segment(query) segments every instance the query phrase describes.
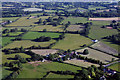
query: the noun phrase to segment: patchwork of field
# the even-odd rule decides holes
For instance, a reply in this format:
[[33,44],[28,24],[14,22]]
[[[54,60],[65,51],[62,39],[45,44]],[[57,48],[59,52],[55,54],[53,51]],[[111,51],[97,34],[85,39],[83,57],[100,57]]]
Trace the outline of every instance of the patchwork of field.
[[39,18],[35,18],[27,19],[29,17],[21,17],[20,19],[15,22],[12,23],[5,26],[24,26],[22,27],[27,26],[36,25],[38,25],[34,23],[36,22],[40,19]]
[[60,34],[61,33],[56,33],[44,32],[27,32],[26,34],[22,36],[22,39],[32,39],[30,40],[38,38],[42,36],[54,38],[58,38]]
[[89,18],[89,20],[93,20],[94,22],[94,20],[101,21],[110,21],[114,20],[118,21],[120,19],[118,17],[115,17],[111,18]]
[[59,50],[49,49],[41,49],[43,50],[39,49],[32,49],[31,51],[37,54],[45,56],[51,54],[57,53],[58,51]]
[[84,60],[73,59],[71,60],[64,61],[64,62],[76,65],[84,67],[86,67],[86,68],[92,65],[94,65],[98,67],[99,65],[98,64],[94,64],[89,62],[84,61]]
[[14,61],[17,61],[13,59],[15,56],[15,55],[19,55],[23,58],[31,58],[31,56],[24,53],[15,53],[7,55],[6,53],[6,56],[3,52],[2,55],[2,63]]
[[65,30],[70,31],[80,31],[84,29],[84,26],[76,25],[71,25]]
[[111,59],[114,58],[115,60],[119,58],[117,58],[107,54],[93,49],[87,48],[84,48],[84,49],[78,50],[76,51],[79,52],[83,52],[84,50],[85,49],[88,49],[89,53],[88,55],[82,55],[81,53],[81,55],[86,57],[91,58],[102,61],[103,63],[107,63],[113,60]]
[[7,36],[5,35],[13,36],[17,36],[25,32],[12,32],[10,33],[2,34],[2,36]]
[[[28,64],[30,63],[23,64],[23,68],[21,72],[18,76],[17,78],[41,78],[47,74],[47,72],[52,71],[64,71],[68,70],[73,72],[77,72],[77,70],[81,70],[81,67],[77,67],[75,66],[62,63],[54,62],[47,62],[41,63],[43,62],[39,62],[34,64]],[[30,74],[33,73],[32,75]]]
[[76,49],[81,48],[81,46],[85,45],[84,44],[88,45],[92,43],[92,41],[90,39],[83,36],[81,36],[78,34],[65,34],[65,38],[64,39],[59,41],[60,42],[57,42],[55,46],[51,47],[54,49],[61,49],[66,50],[71,49],[72,50]]
[[60,32],[63,32],[64,26],[62,25],[55,26],[49,25],[39,25],[41,26],[37,26],[31,29],[31,31],[43,31],[45,28],[46,30],[47,31]]
[[96,43],[90,47],[94,47],[92,48],[96,49],[109,53],[114,55],[118,55],[118,51],[112,48],[101,42],[97,42],[99,43]]
[[117,63],[116,63],[112,65],[111,65],[107,68],[113,69],[111,70],[115,70],[119,72],[120,72],[120,62],[119,62]]
[[23,40],[19,41],[14,41],[13,43],[9,44],[2,49],[7,48],[11,48],[9,49],[13,48],[17,48],[16,47],[20,48],[22,45],[24,48],[28,48],[32,46],[39,46],[40,45],[42,47],[46,47],[55,42],[57,42],[55,40],[51,40],[47,42],[36,42],[28,40]]

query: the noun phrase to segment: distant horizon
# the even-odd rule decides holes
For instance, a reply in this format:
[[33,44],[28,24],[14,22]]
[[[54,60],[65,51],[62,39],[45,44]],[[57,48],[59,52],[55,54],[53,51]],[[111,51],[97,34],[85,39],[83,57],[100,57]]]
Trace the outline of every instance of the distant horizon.
[[120,0],[1,0],[1,2],[52,2],[50,1],[57,2],[116,2],[120,1]]

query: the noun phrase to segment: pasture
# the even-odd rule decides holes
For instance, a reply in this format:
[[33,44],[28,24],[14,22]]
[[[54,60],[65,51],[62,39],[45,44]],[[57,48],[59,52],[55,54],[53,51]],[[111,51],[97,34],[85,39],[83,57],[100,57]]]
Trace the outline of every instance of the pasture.
[[28,32],[22,36],[22,39],[30,39],[30,40],[38,38],[42,36],[54,38],[58,38],[60,34],[61,33],[56,33],[44,32]]
[[65,30],[70,31],[80,31],[84,29],[84,26],[76,25],[71,25]]
[[92,10],[101,9],[105,9],[107,7],[98,6],[100,7],[91,6],[87,9]]
[[1,19],[3,20],[1,21],[8,21],[6,20],[14,21],[20,17],[7,17],[5,18],[0,18]]
[[42,11],[42,9],[38,8],[24,8],[23,11],[31,11],[29,12],[38,11]]
[[98,64],[94,64],[89,62],[84,61],[84,60],[72,59],[73,60],[68,60],[63,62],[68,63],[80,66],[88,68],[86,67],[88,67],[92,65],[94,65],[98,67],[99,65]]
[[46,29],[46,31],[50,31],[53,32],[51,31],[56,32],[63,32],[64,26],[62,25],[55,26],[49,25],[39,25],[41,26],[37,26],[31,29],[31,31],[44,31],[42,30]]
[[102,61],[103,63],[107,63],[111,62],[112,58],[116,59],[115,60],[119,58],[117,58],[102,52],[92,49],[88,48],[85,48],[80,50],[75,51],[78,52],[83,52],[84,50],[85,49],[88,49],[89,53],[88,55],[84,55],[80,54],[85,57],[91,58]]
[[9,49],[13,48],[17,48],[16,47],[20,48],[22,45],[24,48],[28,48],[32,46],[39,46],[40,45],[42,47],[46,47],[55,42],[57,42],[55,40],[51,40],[47,42],[36,42],[28,40],[23,40],[19,41],[14,41],[13,43],[9,44],[3,48],[11,48]]
[[85,45],[83,44],[90,45],[92,42],[90,39],[83,36],[81,36],[78,34],[65,34],[65,38],[64,39],[57,42],[55,46],[51,47],[54,49],[61,49],[66,50],[71,49],[72,50],[80,48],[83,48],[81,46]]
[[11,33],[3,34],[1,35],[3,36],[7,36],[5,35],[13,36],[17,36],[23,33],[24,32],[9,32]]
[[[20,73],[17,78],[41,78],[47,74],[47,72],[52,71],[64,71],[68,70],[73,72],[77,72],[77,70],[81,70],[81,67],[77,67],[75,66],[62,63],[54,62],[43,62],[45,63],[41,62],[37,62],[39,63],[31,64],[29,63],[23,64],[23,68],[21,72]],[[33,73],[32,75],[30,74]]]
[[117,63],[116,63],[107,67],[110,69],[115,70],[119,72],[120,72],[120,62],[119,62]]
[[49,53],[53,54],[58,52],[58,50],[50,49],[32,49],[31,51],[37,54],[45,56],[51,54]]

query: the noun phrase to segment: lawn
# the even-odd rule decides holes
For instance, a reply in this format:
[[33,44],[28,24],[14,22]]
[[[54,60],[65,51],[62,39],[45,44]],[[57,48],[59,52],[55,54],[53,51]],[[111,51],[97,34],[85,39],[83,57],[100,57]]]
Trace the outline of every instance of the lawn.
[[26,48],[33,46],[39,46],[40,45],[42,47],[46,47],[55,42],[57,42],[55,40],[51,40],[47,42],[36,42],[29,40],[23,40],[19,41],[14,41],[13,43],[9,44],[3,48],[16,48],[16,47],[20,48],[22,45],[25,49]]
[[65,38],[64,39],[59,41],[60,42],[57,42],[55,46],[51,47],[54,49],[61,49],[66,50],[71,49],[72,50],[76,49],[81,48],[81,46],[85,45],[84,44],[88,45],[92,43],[92,41],[90,39],[83,36],[81,36],[78,34],[65,34]]
[[[10,36],[17,36],[25,32],[11,32],[9,33],[8,34]],[[2,36],[6,36],[7,34],[2,34]]]
[[120,62],[109,66],[107,67],[113,70],[119,71],[120,73]]
[[54,38],[58,38],[60,34],[61,33],[56,33],[44,32],[29,32],[25,34],[24,34],[22,38],[23,39],[32,39],[30,40],[38,38],[42,36]]
[[6,54],[2,53],[2,63],[14,61],[16,61],[11,59],[10,61],[8,58],[14,58],[15,55],[19,55],[23,58],[30,58],[32,57],[24,53],[17,53],[5,55]]
[[41,26],[37,26],[31,29],[31,31],[43,31],[45,28],[46,30],[47,31],[60,32],[63,32],[64,26],[62,25],[55,26],[49,25],[39,25]]
[[36,25],[38,25],[33,22],[36,22],[40,19],[38,18],[26,19],[29,17],[21,17],[20,19],[10,24],[6,25],[7,26],[14,26],[12,27],[17,26],[24,26],[22,27],[27,26]]
[[63,22],[64,24],[68,22],[69,21],[72,23],[70,24],[81,23],[86,23],[87,22],[87,18],[81,17],[69,17],[63,20]]
[[2,46],[4,46],[14,41],[11,40],[16,38],[14,37],[2,37]]
[[[66,64],[62,63],[54,62],[43,62],[45,63],[40,62],[39,63],[31,64],[28,63],[24,64],[23,65],[23,69],[19,75],[18,74],[18,78],[41,78],[47,74],[47,72],[52,71],[64,71],[68,70],[73,72],[77,72],[77,70],[81,70],[81,67],[78,67]],[[31,74],[32,72],[32,76]]]

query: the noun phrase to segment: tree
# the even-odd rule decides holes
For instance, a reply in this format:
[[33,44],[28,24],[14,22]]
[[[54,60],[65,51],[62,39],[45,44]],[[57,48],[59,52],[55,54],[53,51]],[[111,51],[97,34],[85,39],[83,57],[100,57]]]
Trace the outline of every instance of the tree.
[[88,48],[87,50],[86,48],[83,52],[84,56],[85,55],[89,54]]

